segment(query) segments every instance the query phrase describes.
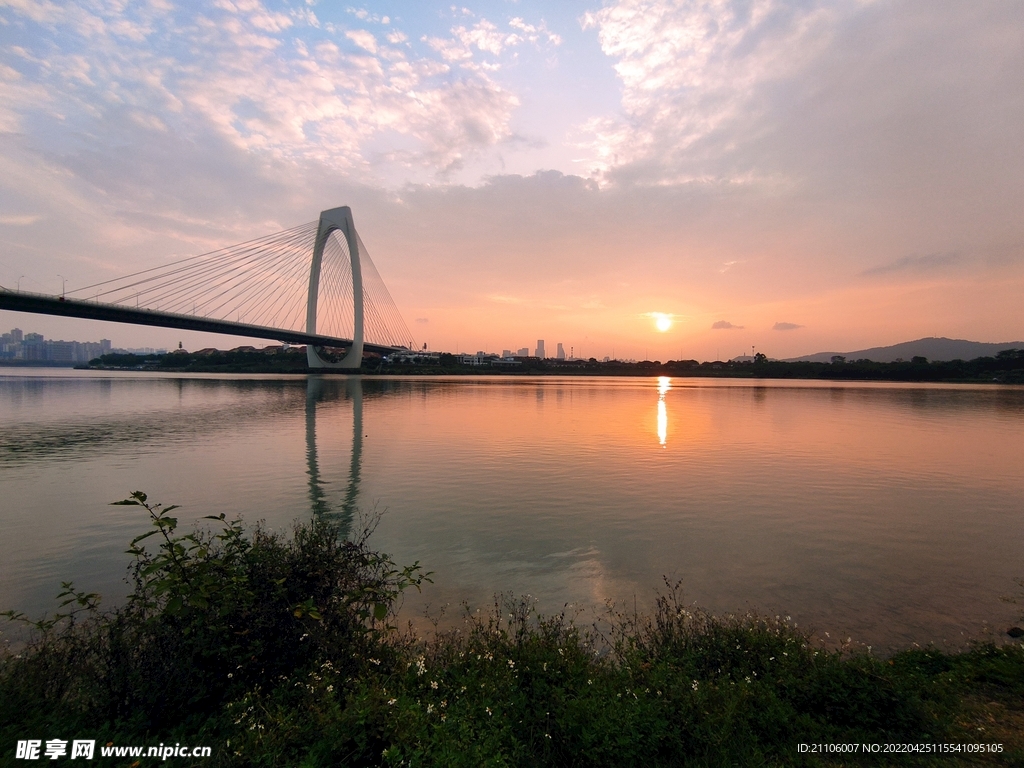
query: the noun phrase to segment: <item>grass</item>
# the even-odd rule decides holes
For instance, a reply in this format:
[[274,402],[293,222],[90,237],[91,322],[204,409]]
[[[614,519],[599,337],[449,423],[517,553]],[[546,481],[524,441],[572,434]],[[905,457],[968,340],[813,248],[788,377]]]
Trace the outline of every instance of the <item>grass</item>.
[[[103,612],[96,597],[65,585],[62,613],[40,621],[7,612],[32,630],[29,645],[0,659],[0,764],[14,764],[14,744],[23,738],[84,738],[121,745],[171,743],[212,745],[214,754],[199,765],[311,766],[350,765],[464,766],[853,765],[865,764],[1024,765],[1024,646],[980,646],[956,655],[920,648],[886,658],[824,650],[784,621],[755,616],[719,617],[682,607],[677,585],[668,585],[651,616],[611,613],[601,627],[578,627],[570,615],[539,616],[529,601],[499,596],[489,612],[467,612],[461,625],[422,640],[395,627],[395,610],[402,593],[428,578],[416,565],[402,569],[366,544],[367,533],[345,542],[329,520],[299,524],[288,537],[213,517],[214,531],[177,534],[177,521],[139,492],[126,501],[148,514],[153,527],[130,544],[132,594],[120,609]],[[798,744],[1002,744],[1002,751],[943,756],[801,753]]]

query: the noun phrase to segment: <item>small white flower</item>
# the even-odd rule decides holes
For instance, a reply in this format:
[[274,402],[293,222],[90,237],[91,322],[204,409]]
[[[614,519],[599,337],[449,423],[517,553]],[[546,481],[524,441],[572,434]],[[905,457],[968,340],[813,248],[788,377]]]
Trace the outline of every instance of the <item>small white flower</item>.
[[492,714],[492,712],[490,708],[489,707],[485,707],[486,712],[490,717]]
[[437,690],[438,688],[438,682],[436,681],[431,681],[430,685],[431,689]]
[[389,706],[394,705],[397,701],[398,700],[394,698],[390,698],[387,703]]

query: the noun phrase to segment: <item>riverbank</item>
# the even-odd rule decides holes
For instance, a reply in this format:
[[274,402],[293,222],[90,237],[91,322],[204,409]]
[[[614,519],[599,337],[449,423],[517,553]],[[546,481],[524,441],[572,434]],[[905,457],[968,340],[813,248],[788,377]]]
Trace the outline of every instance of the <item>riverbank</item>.
[[[547,375],[570,376],[661,376],[766,379],[813,379],[837,381],[863,381],[1024,384],[1024,350],[1007,350],[994,357],[983,357],[968,361],[929,361],[924,358],[881,364],[868,360],[847,361],[839,358],[833,363],[775,361],[760,357],[754,361],[641,361],[555,360],[525,357],[514,364],[498,366],[465,364],[458,355],[440,354],[435,361],[420,363],[389,362],[378,357],[366,359],[361,370],[364,374],[409,376],[414,375],[493,375],[498,376]],[[265,350],[242,348],[228,351],[206,350],[200,353],[177,351],[163,355],[106,355],[90,362],[88,368],[108,370],[154,370],[167,372],[226,373],[309,373],[304,348],[286,349],[272,347]]]
[[38,368],[64,368],[68,369],[76,367],[76,363],[69,361],[48,361],[26,360],[12,360],[6,359],[0,361],[0,370],[7,368],[15,369]]
[[[64,618],[28,622],[36,636],[30,646],[0,661],[0,738],[4,762],[12,762],[16,741],[32,738],[89,739],[117,745],[172,743],[211,746],[212,754],[201,765],[836,765],[865,764],[1020,765],[1024,757],[1024,648],[1018,640],[950,654],[931,649],[911,649],[886,658],[828,648],[781,619],[748,616],[717,617],[682,606],[676,586],[668,584],[651,616],[611,611],[596,627],[577,627],[569,615],[538,617],[529,601],[501,597],[490,611],[468,611],[461,626],[423,639],[394,626],[401,595],[429,578],[417,564],[402,568],[366,544],[372,521],[354,541],[342,541],[337,526],[318,519],[283,537],[214,516],[212,532],[179,533],[175,519],[138,493],[130,501],[152,525],[130,544],[132,594],[122,608],[103,614],[96,597],[65,586]],[[800,744],[860,744],[855,753],[803,752]],[[866,753],[862,745],[911,745],[907,754]]]

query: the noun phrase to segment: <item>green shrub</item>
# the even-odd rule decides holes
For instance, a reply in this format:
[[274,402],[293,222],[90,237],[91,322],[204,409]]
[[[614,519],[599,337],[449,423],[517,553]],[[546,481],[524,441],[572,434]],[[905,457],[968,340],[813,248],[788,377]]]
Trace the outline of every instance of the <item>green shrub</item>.
[[[150,504],[142,492],[118,504],[142,506],[149,515],[153,528],[130,543],[132,592],[123,607],[101,614],[96,595],[78,593],[66,583],[62,606],[75,605],[72,611],[33,623],[10,611],[6,615],[29,625],[34,634],[27,648],[0,667],[0,723],[56,732],[89,727],[136,734],[196,733],[210,728],[229,701],[268,681],[315,667],[324,658],[338,659],[344,674],[356,675],[368,648],[378,648],[389,633],[396,599],[407,586],[419,586],[425,577],[416,565],[399,570],[390,559],[369,549],[364,541],[343,541],[333,523],[317,520],[295,527],[291,538],[257,528],[247,537],[240,520],[226,521],[224,515],[206,518],[220,524],[220,531],[176,535],[178,520],[168,514],[176,508]],[[151,536],[160,541],[155,552],[144,547]]]

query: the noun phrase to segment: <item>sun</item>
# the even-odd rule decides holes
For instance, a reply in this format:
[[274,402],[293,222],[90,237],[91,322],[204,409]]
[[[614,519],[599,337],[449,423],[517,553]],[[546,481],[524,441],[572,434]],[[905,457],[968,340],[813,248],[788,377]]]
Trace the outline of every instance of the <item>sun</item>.
[[658,331],[663,333],[668,331],[673,325],[672,315],[664,313],[652,312],[651,315],[655,321],[655,326]]

